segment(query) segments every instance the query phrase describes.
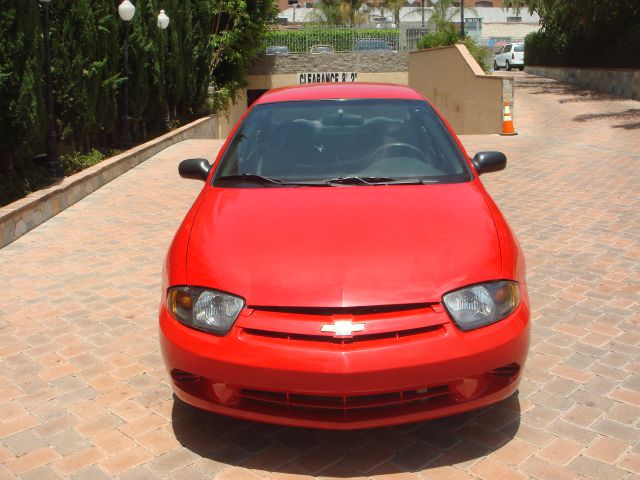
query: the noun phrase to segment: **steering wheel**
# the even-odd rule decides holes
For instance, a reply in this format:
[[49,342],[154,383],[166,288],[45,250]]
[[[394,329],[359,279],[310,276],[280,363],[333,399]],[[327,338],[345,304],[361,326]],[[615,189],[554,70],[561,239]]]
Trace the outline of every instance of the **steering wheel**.
[[413,157],[426,163],[430,163],[427,157],[420,149],[413,145],[407,143],[399,142],[393,142],[381,146],[374,150],[370,155],[372,157],[376,157],[381,153],[391,149],[398,149],[405,150]]

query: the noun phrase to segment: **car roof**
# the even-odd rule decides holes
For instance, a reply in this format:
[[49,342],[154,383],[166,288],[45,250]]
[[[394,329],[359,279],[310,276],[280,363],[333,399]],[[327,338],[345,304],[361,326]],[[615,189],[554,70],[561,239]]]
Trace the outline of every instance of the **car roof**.
[[304,85],[278,88],[268,91],[257,100],[256,104],[309,100],[336,99],[392,99],[423,100],[422,96],[415,90],[405,85],[374,83],[326,83],[322,84]]

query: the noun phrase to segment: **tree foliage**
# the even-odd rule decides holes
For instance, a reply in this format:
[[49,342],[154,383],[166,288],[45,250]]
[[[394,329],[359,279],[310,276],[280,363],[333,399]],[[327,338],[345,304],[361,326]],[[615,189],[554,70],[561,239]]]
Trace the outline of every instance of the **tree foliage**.
[[[38,188],[45,178],[43,172],[38,171],[32,159],[35,154],[40,152],[43,146],[47,120],[43,94],[44,83],[42,76],[43,56],[38,2],[16,2],[12,0],[0,0],[0,181],[0,206],[5,202],[21,195],[22,191]],[[28,177],[25,174],[26,170],[34,173]]]
[[[436,30],[440,30],[447,29],[453,22],[454,17],[460,14],[461,10],[461,7],[455,5],[453,0],[436,0],[438,1],[431,0],[430,2],[432,9],[432,13],[429,22]],[[477,12],[474,7],[465,6],[465,13],[469,12],[477,16]]]
[[364,0],[321,0],[312,13],[313,20],[318,23],[321,23],[332,26],[346,26],[353,27],[366,22],[369,7]]
[[538,13],[541,18],[542,30],[527,37],[525,51],[527,64],[610,68],[615,67],[640,68],[640,55],[637,47],[640,43],[640,2],[636,0],[527,0],[505,0],[505,5],[517,8],[527,8]]
[[0,175],[7,177],[23,155],[33,156],[43,145],[46,122],[46,113],[43,94],[44,83],[42,76],[43,55],[41,37],[41,28],[38,2],[17,3],[12,0],[0,0],[0,35],[2,48],[0,48],[0,156],[3,160],[0,164]]
[[391,11],[393,16],[394,22],[396,26],[400,26],[400,11],[404,4],[404,0],[385,0],[382,4],[383,7]]

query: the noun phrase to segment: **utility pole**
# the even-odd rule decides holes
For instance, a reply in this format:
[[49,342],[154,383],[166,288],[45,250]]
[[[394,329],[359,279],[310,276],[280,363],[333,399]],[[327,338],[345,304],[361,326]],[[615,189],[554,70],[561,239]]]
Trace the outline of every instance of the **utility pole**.
[[50,23],[49,6],[50,0],[40,0],[43,10],[42,23],[43,21],[43,36],[45,59],[45,64],[46,102],[49,126],[46,135],[46,152],[47,168],[51,177],[55,178],[59,178],[64,176],[59,160],[57,148],[57,138],[53,100],[52,81],[51,58],[50,31]]
[[461,5],[460,10],[461,8],[460,15],[460,36],[462,40],[464,40],[465,34],[465,30],[464,9],[464,0],[461,0]]

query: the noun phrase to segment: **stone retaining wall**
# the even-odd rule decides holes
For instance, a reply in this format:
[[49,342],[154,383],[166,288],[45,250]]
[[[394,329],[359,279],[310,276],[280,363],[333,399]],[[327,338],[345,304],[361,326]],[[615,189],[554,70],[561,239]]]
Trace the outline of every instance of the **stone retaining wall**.
[[525,66],[526,72],[535,75],[554,79],[563,82],[577,85],[582,88],[600,91],[623,97],[640,100],[640,69],[608,69],[586,68],[573,68],[538,66]]
[[104,161],[79,173],[66,177],[57,184],[33,193],[22,199],[0,208],[0,248],[10,243],[117,177],[171,145],[188,139],[217,138],[218,120],[214,115],[200,119]]
[[299,72],[350,71],[374,73],[389,72],[402,72],[408,70],[408,54],[400,52],[395,53],[373,52],[371,53],[346,53],[324,54],[263,55],[249,68],[248,75],[267,75],[294,74]]

